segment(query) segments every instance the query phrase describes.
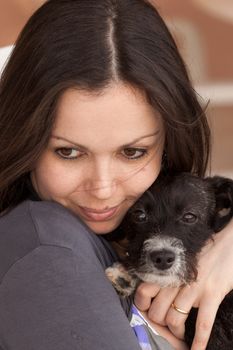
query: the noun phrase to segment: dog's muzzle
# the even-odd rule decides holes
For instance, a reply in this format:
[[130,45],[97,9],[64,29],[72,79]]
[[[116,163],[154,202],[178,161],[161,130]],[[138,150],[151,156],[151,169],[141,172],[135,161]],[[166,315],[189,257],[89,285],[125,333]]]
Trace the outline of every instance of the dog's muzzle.
[[160,249],[158,250],[153,250],[153,251],[149,253],[149,257],[152,262],[157,269],[160,270],[166,270],[171,268],[174,263],[176,258],[176,254],[173,250],[165,249]]
[[140,261],[140,265],[135,274],[142,280],[146,282],[157,283],[162,287],[169,286],[178,286],[184,283],[185,279],[186,281],[187,269],[185,255],[185,249],[180,239],[159,235],[153,237],[148,239],[144,242],[142,255]]

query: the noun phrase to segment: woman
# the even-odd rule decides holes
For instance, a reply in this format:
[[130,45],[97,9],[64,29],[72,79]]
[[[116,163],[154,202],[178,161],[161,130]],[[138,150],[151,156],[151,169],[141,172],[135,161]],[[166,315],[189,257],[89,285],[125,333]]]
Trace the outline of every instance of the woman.
[[[203,175],[207,166],[209,150],[209,131],[204,112],[198,102],[175,44],[164,23],[155,9],[144,0],[49,0],[31,18],[21,34],[2,78],[0,90],[0,206],[2,217],[0,222],[1,256],[0,318],[5,321],[0,323],[0,346],[4,349],[102,349],[139,349],[139,344],[129,325],[126,315],[132,320],[131,300],[119,300],[103,271],[116,260],[117,256],[103,237],[117,227],[128,209],[155,180],[161,170],[170,172],[185,171]],[[205,308],[201,305],[209,291],[202,279],[187,292],[187,288],[160,291],[157,286],[141,284],[135,298],[136,305],[142,310],[148,310],[148,316],[156,322],[155,305],[158,299],[159,331],[178,349],[186,348],[182,340],[185,315],[171,307],[172,302],[185,310],[196,304],[200,305],[200,323],[205,325]],[[227,230],[219,235],[219,243],[208,249],[200,260],[200,277],[210,256],[214,256],[208,268],[217,276],[215,261],[225,255],[230,239]],[[204,349],[212,322],[204,330],[198,329],[192,350]],[[165,350],[172,348],[164,338],[152,334],[147,328],[152,347]],[[215,306],[207,315],[212,319],[220,300],[215,297]],[[223,298],[227,291],[222,288],[220,293]],[[228,278],[228,291],[232,287]],[[201,347],[198,339],[203,339]]]

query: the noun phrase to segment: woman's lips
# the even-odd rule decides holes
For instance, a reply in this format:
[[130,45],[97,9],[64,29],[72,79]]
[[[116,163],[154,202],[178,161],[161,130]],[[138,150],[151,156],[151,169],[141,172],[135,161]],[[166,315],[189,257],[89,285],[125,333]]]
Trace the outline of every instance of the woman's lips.
[[119,206],[118,206],[107,209],[101,210],[92,209],[83,207],[79,207],[83,216],[88,220],[99,222],[97,221],[106,221],[112,218],[115,214]]

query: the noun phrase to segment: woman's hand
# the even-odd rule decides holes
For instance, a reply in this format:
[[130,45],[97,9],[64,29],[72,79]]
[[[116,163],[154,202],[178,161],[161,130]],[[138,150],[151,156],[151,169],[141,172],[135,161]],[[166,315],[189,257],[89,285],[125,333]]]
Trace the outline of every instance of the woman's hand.
[[203,350],[206,348],[211,331],[219,305],[224,298],[233,288],[233,274],[232,270],[233,262],[233,219],[222,232],[215,235],[213,239],[205,246],[200,255],[197,281],[181,288],[167,288],[161,289],[157,286],[153,284],[142,283],[138,288],[135,297],[135,303],[140,310],[146,311],[149,318],[153,321],[162,325],[167,325],[173,334],[179,339],[183,339],[185,326],[183,326],[188,316],[177,311],[171,306],[173,302],[179,308],[188,312],[194,307],[199,307],[197,319],[195,337],[192,345],[191,350]]
[[174,334],[166,327],[155,323],[149,319],[147,313],[145,312],[141,312],[141,313],[143,316],[145,318],[152,328],[154,328],[157,333],[161,336],[165,338],[173,347],[176,350],[188,350],[188,348],[186,344],[181,340],[174,336]]

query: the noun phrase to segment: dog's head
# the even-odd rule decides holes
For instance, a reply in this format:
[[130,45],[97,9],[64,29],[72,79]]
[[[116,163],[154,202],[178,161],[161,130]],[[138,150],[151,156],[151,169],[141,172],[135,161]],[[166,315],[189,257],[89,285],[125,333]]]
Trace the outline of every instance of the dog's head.
[[120,229],[125,232],[129,241],[128,250],[128,256],[125,261],[126,266],[143,281],[159,283],[162,287],[167,286],[177,286],[196,279],[197,255],[210,237],[224,227],[233,215],[233,180],[217,177],[203,179],[189,174],[181,174],[173,177],[164,177],[157,180],[152,186],[134,205],[129,211],[122,222]]

